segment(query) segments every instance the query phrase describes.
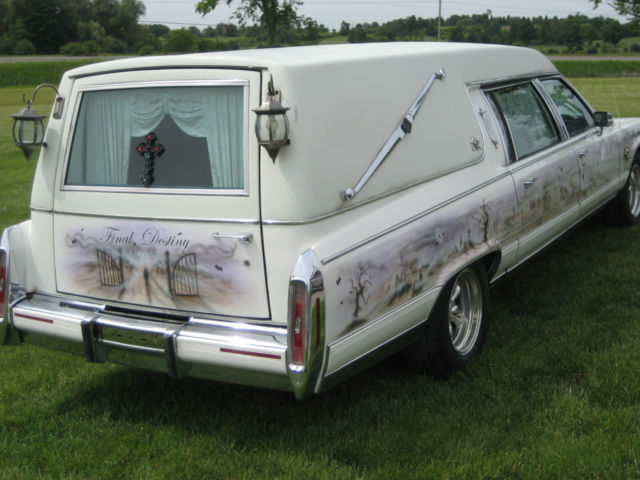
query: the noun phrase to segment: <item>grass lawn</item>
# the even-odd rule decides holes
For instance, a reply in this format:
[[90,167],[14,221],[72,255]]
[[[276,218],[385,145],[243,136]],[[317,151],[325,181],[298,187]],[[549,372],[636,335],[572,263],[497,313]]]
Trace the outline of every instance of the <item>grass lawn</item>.
[[[483,354],[470,368],[444,381],[406,371],[398,357],[390,359],[322,395],[298,403],[291,394],[195,380],[172,380],[165,376],[114,365],[87,364],[82,358],[25,345],[0,347],[0,479],[258,479],[297,478],[330,479],[623,479],[640,477],[640,225],[629,230],[606,227],[596,217],[492,290],[492,320]],[[11,114],[19,110],[22,88],[2,88],[0,94],[0,228],[28,217],[28,199],[34,162],[26,163],[11,141]],[[640,82],[636,79],[576,79],[572,81],[597,108],[640,117]],[[36,106],[48,105],[43,96]]]

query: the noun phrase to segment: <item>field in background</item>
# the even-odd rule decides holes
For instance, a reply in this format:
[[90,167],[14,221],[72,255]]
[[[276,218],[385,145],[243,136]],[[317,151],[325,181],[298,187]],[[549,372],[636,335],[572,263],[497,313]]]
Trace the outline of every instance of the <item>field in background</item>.
[[[620,229],[606,227],[596,218],[492,290],[492,320],[483,354],[470,368],[445,381],[408,372],[396,357],[386,361],[326,393],[298,404],[290,394],[195,380],[173,380],[157,374],[111,365],[88,364],[81,358],[24,345],[0,347],[0,479],[33,479],[194,478],[434,479],[509,478],[537,479],[636,478],[640,475],[640,245],[640,227]],[[45,80],[24,78],[29,88],[0,88],[0,228],[26,218],[34,161],[27,163],[11,140],[11,114],[23,107],[20,95]],[[640,82],[633,78],[576,78],[571,80],[597,108],[626,116],[640,116]],[[48,113],[53,96],[43,89],[35,106],[42,113]]]

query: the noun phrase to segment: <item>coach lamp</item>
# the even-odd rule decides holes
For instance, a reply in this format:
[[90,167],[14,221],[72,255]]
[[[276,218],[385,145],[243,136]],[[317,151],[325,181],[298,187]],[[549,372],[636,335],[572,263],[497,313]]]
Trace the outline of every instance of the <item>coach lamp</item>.
[[27,99],[23,92],[22,98],[26,106],[16,114],[11,115],[14,119],[13,132],[13,136],[15,144],[22,149],[27,160],[29,160],[35,149],[43,145],[44,133],[45,130],[43,120],[46,116],[37,114],[37,111],[31,108],[31,103],[35,100],[37,92],[44,87],[49,87],[54,89],[57,95],[54,104],[53,118],[60,119],[64,103],[64,99],[60,96],[56,87],[50,84],[42,84],[35,88],[31,99]]
[[280,97],[280,91],[275,91],[273,83],[273,77],[268,82],[268,99],[258,108],[253,110],[257,116],[255,127],[255,131],[259,145],[265,148],[274,163],[281,147],[290,144],[289,135],[289,123],[286,113],[290,108],[283,107],[279,101]]

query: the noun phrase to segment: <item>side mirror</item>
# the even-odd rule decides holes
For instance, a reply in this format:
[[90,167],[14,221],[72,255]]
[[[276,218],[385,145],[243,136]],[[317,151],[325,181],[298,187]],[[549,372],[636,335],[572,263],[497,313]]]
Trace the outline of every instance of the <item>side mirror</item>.
[[610,126],[613,122],[612,118],[612,114],[608,112],[599,111],[594,113],[595,126],[602,128]]

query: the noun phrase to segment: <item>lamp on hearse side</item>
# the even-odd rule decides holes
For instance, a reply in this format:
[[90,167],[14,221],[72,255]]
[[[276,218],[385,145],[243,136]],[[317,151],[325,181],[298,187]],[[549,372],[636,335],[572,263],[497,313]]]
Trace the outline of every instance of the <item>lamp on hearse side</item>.
[[290,108],[283,107],[279,101],[280,93],[274,89],[273,78],[271,78],[268,84],[268,99],[258,108],[253,110],[257,116],[255,127],[255,132],[259,143],[267,151],[274,163],[281,147],[290,144],[289,133],[289,123],[286,113]]
[[45,130],[43,120],[46,116],[38,114],[36,110],[31,108],[31,104],[35,100],[38,90],[43,87],[49,87],[54,89],[57,94],[54,107],[53,118],[60,119],[64,102],[55,86],[48,84],[41,84],[34,91],[31,99],[27,99],[24,93],[22,101],[26,103],[26,107],[21,110],[16,114],[11,115],[14,120],[13,132],[13,136],[15,144],[22,149],[27,160],[29,160],[35,149],[43,145],[44,133]]

